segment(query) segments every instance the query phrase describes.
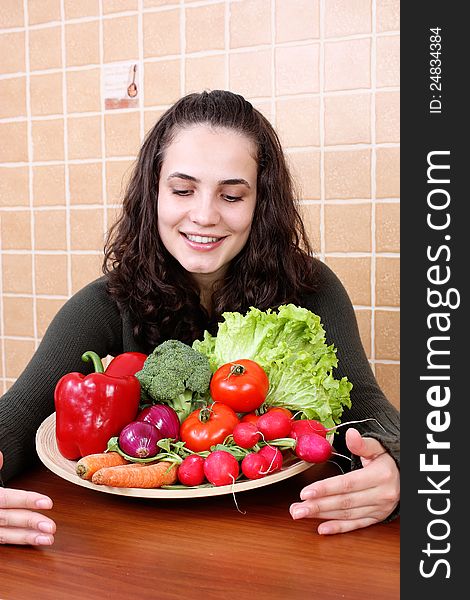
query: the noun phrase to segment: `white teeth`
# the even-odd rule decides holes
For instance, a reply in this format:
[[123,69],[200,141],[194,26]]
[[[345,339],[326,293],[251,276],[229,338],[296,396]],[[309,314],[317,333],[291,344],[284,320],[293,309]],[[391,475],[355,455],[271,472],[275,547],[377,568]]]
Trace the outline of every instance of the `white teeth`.
[[213,237],[207,237],[192,235],[187,234],[186,237],[191,241],[198,243],[212,243],[216,242],[220,239],[219,238]]

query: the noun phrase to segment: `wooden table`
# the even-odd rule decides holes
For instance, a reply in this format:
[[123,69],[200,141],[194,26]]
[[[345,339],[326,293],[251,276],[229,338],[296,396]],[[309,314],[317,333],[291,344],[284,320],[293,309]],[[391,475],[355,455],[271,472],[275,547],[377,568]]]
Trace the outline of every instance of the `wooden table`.
[[167,600],[294,600],[365,599],[382,600],[399,598],[399,520],[336,536],[319,536],[316,531],[317,520],[293,521],[288,512],[289,503],[297,500],[301,488],[315,479],[335,474],[333,465],[317,465],[290,479],[261,488],[237,494],[238,511],[232,495],[196,499],[162,500],[122,497],[87,489],[64,480],[40,466],[8,483],[12,488],[36,490],[54,498],[54,508],[49,512],[57,524],[55,543],[50,547],[0,546],[0,599],[5,600],[62,600],[146,599]]

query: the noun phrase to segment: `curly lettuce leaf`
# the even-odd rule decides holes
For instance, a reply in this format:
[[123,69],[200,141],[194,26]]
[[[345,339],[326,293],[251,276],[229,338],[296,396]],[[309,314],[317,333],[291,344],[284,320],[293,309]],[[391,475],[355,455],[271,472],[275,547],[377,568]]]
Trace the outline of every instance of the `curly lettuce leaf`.
[[223,364],[245,358],[257,361],[265,370],[271,383],[266,402],[266,406],[284,406],[306,418],[314,418],[329,426],[339,423],[344,406],[350,406],[350,392],[352,385],[345,377],[340,380],[334,378],[332,372],[337,365],[336,348],[326,344],[325,331],[318,316],[307,309],[290,304],[280,306],[277,311],[252,308],[244,315],[236,312],[224,312],[216,337],[206,332],[202,341],[195,341],[193,347],[207,356],[213,372]]

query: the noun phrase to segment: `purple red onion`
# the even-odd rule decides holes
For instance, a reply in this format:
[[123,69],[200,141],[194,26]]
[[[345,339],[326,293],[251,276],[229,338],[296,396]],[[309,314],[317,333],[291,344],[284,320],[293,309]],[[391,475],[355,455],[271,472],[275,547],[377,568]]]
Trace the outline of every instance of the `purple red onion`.
[[159,450],[157,442],[164,437],[160,431],[154,426],[147,422],[137,421],[133,421],[123,428],[119,436],[119,448],[126,454],[134,458],[150,458],[158,454]]
[[143,409],[139,413],[136,418],[136,421],[146,422],[151,424],[157,428],[161,434],[161,438],[169,438],[178,441],[179,437],[180,422],[176,412],[172,407],[164,404],[156,404]]

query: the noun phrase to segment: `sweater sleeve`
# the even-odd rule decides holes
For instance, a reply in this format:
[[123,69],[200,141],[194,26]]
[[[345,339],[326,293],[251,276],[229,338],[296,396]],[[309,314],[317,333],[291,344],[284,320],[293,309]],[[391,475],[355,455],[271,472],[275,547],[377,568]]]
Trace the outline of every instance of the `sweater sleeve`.
[[[345,289],[335,274],[324,263],[320,263],[318,268],[319,284],[318,292],[308,298],[305,306],[320,316],[323,325],[325,329],[328,344],[333,344],[337,349],[338,366],[334,372],[335,378],[346,376],[353,385],[351,392],[351,408],[343,411],[342,422],[366,419],[375,419],[353,425],[363,434],[361,435],[375,438],[383,445],[399,466],[400,457],[399,432],[399,412],[387,399],[377,383],[362,345],[353,306]],[[345,451],[344,436],[344,428],[340,428],[340,434],[334,444],[341,450]],[[353,468],[360,466],[360,461],[353,457]]]
[[52,321],[35,353],[23,372],[16,381],[0,400],[0,448],[4,456],[4,465],[1,473],[4,483],[36,460],[35,441],[35,434],[42,421],[54,411],[54,391],[57,381],[65,374],[73,371],[88,373],[92,368],[81,360],[82,353],[92,349],[102,358],[122,352],[122,321],[118,310],[107,294],[104,277],[88,285],[67,301]]

